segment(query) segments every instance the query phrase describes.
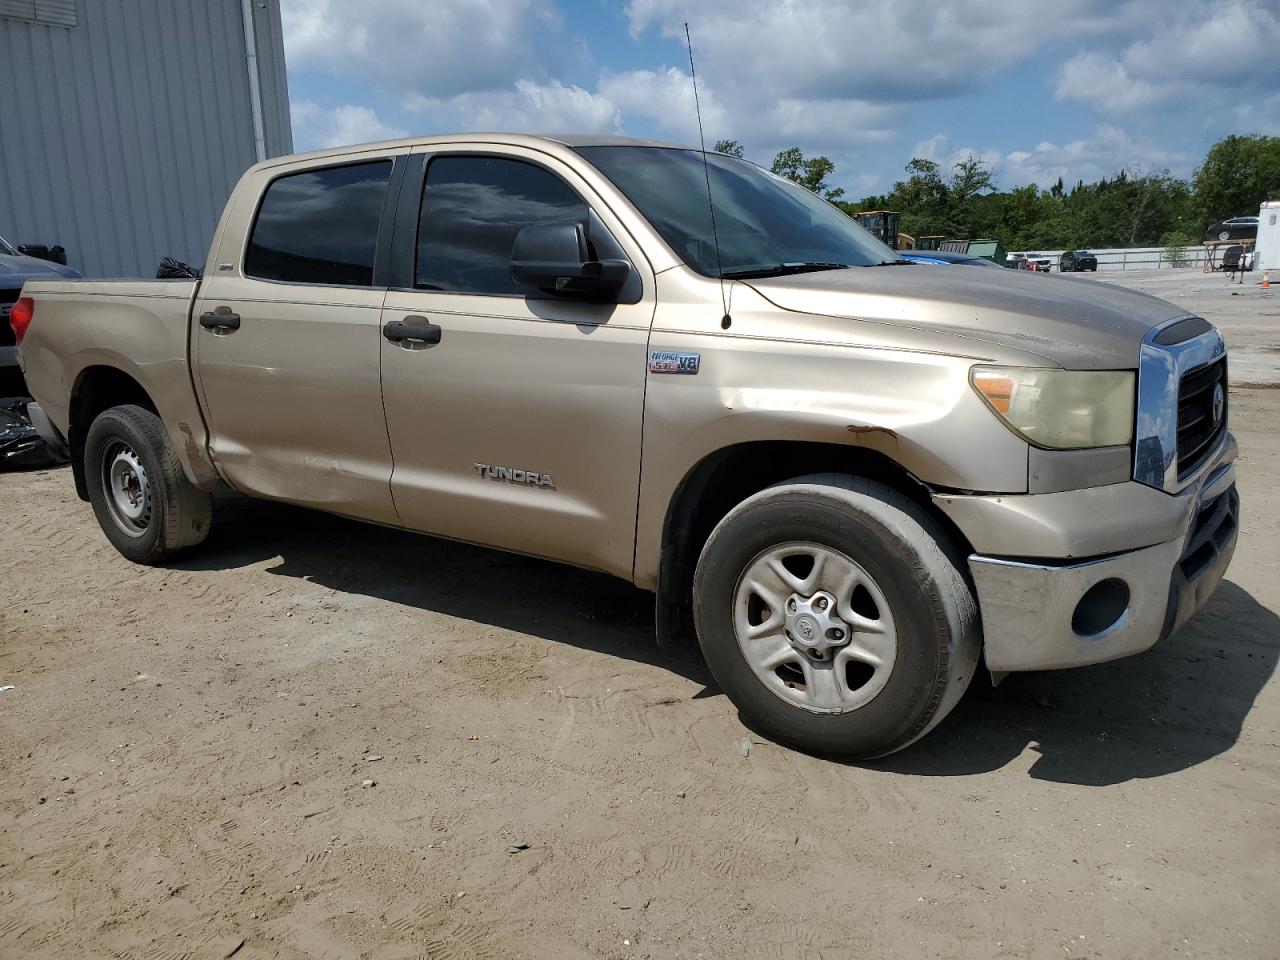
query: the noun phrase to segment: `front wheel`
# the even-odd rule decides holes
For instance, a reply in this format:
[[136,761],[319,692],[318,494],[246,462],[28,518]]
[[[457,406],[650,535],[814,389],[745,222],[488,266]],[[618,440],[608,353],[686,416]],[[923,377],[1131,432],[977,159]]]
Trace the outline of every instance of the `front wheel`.
[[122,555],[137,563],[155,566],[184,549],[202,543],[209,531],[212,506],[211,495],[196,488],[188,479],[167,436],[162,422],[156,414],[138,405],[121,405],[106,410],[92,422],[86,438],[83,463],[90,501],[103,532]]
[[934,728],[959,700],[977,668],[981,640],[975,600],[964,571],[964,561],[936,520],[917,504],[886,486],[854,477],[821,474],[769,488],[743,502],[720,522],[703,548],[695,576],[694,603],[700,646],[713,675],[748,723],[776,741],[807,752],[845,760],[873,758],[901,750]]

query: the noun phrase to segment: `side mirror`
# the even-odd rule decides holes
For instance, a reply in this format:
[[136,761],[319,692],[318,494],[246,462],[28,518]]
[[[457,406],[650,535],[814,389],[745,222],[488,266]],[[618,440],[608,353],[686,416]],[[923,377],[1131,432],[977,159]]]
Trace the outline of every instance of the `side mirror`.
[[630,276],[632,268],[627,261],[619,259],[594,260],[592,256],[584,225],[580,223],[547,223],[527,226],[516,235],[511,256],[510,275],[515,282],[557,295],[589,299],[604,298],[618,294]]

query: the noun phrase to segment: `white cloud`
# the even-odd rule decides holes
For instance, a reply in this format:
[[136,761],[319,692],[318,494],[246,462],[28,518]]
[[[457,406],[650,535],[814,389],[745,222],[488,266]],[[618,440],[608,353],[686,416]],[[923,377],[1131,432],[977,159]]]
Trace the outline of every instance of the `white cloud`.
[[931,137],[917,142],[912,151],[912,157],[930,160],[938,164],[944,176],[950,173],[955,164],[972,156],[998,171],[1005,159],[1000,151],[993,148],[980,149],[969,146],[954,147],[948,135],[941,132]]
[[[749,158],[767,161],[779,150],[794,145],[831,153],[890,138],[903,111],[893,105],[878,105],[859,100],[799,99],[788,98],[762,103],[746,97],[731,97],[731,106],[723,101],[716,89],[700,86],[703,127],[708,145],[726,137],[744,142]],[[691,76],[679,68],[669,67],[662,71],[638,70],[603,76],[599,86],[600,93],[618,105],[623,119],[644,117],[673,139],[688,143],[698,143],[698,124]]]
[[1055,92],[1057,99],[1077,101],[1105,113],[1127,113],[1157,107],[1193,104],[1198,111],[1214,111],[1248,96],[1272,92],[1280,83],[1280,56],[1273,47],[1280,30],[1280,9],[1274,3],[1255,0],[1228,0],[1210,5],[1184,1],[1167,4],[1144,33],[1116,52],[1084,50],[1065,61],[1058,70]]
[[1239,131],[1271,136],[1280,136],[1280,91],[1268,97],[1251,97],[1233,107],[1231,113]]
[[868,195],[878,188],[881,182],[880,175],[872,173],[861,173],[856,176],[853,181],[854,188],[853,192],[854,196],[859,197]]
[[1139,20],[1139,0],[1076,0],[1068,16],[1054,17],[1051,28],[1046,23],[1046,7],[1036,4],[962,0],[928,3],[887,0],[702,0],[692,9],[686,0],[630,0],[627,10],[631,30],[636,36],[656,27],[663,35],[684,41],[683,22],[690,19],[694,51],[708,84],[761,100],[822,98],[898,102],[958,95],[979,88],[998,72],[1054,42],[1130,27]]
[[299,151],[303,151],[392,139],[407,136],[407,131],[382,122],[373,109],[364,106],[346,105],[331,108],[322,106],[312,101],[291,101],[290,108],[295,146]]
[[619,107],[609,97],[557,81],[542,84],[520,79],[510,89],[486,90],[463,93],[444,99],[413,94],[406,99],[405,109],[423,115],[434,128],[503,131],[535,131],[545,133],[584,132],[618,132],[620,128]]
[[1046,189],[1061,177],[1068,188],[1080,180],[1087,182],[1113,176],[1122,169],[1143,170],[1169,169],[1176,174],[1184,175],[1190,172],[1191,158],[1184,154],[1164,148],[1152,140],[1110,125],[1102,125],[1091,136],[1059,144],[1046,140],[1030,148],[1002,152],[993,148],[978,149],[967,147],[953,148],[949,137],[941,133],[916,143],[912,155],[938,162],[945,177],[956,162],[972,154],[992,167],[1000,189],[1035,183]]
[[387,94],[408,91],[442,98],[473,90],[506,87],[518,79],[544,76],[545,46],[554,38],[560,19],[550,0],[378,0],[376,6],[344,0],[283,0],[281,9],[287,61],[291,70],[311,70],[377,83]]
[[[600,92],[617,104],[624,114],[651,120],[668,135],[683,142],[698,142],[698,128],[692,82],[688,73],[673,67],[662,70],[635,70],[617,74],[604,74],[599,85]],[[730,132],[731,123],[713,91],[705,89],[700,91],[704,129],[709,143],[721,137],[733,136],[741,140],[744,134]]]
[[[993,90],[1000,72],[1038,57],[1040,75],[1061,101],[1077,102],[1112,119],[1086,138],[1017,146],[964,146],[969,137],[926,138],[914,150],[947,166],[970,152],[993,163],[1003,184],[1094,178],[1134,163],[1189,173],[1189,158],[1160,144],[1171,140],[1160,120],[1180,111],[1250,129],[1275,129],[1262,108],[1280,86],[1280,58],[1266,51],[1280,30],[1280,2],[1271,0],[1074,0],[1069,14],[1057,18],[1042,5],[987,0],[697,0],[627,0],[626,15],[634,37],[665,36],[664,60],[635,69],[601,70],[575,21],[561,14],[562,0],[375,0],[375,4],[333,0],[281,0],[290,72],[327,74],[344,82],[346,106],[329,109],[303,102],[294,116],[299,147],[398,135],[400,123],[424,133],[471,129],[622,132],[649,131],[684,143],[698,140],[692,86],[683,53],[683,20],[691,20],[707,143],[726,137],[742,141],[750,158],[767,163],[779,149],[797,145],[808,154],[825,153],[837,164],[837,179],[855,191],[872,189],[865,173],[871,153],[898,135],[918,103]],[[1039,80],[1032,80],[1025,94],[1037,97]]]

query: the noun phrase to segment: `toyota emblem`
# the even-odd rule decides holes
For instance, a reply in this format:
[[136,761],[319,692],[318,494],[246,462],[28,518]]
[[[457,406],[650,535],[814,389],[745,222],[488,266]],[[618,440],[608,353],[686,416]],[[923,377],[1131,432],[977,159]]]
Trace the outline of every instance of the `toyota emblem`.
[[1220,383],[1215,385],[1212,397],[1212,421],[1215,426],[1221,422],[1225,409],[1225,401],[1226,403],[1225,391]]

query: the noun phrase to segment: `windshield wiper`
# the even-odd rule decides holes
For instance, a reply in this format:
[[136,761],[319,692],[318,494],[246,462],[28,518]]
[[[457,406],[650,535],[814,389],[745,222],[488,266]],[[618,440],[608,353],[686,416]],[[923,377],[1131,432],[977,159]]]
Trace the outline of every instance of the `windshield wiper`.
[[903,258],[904,259],[882,261],[878,263],[867,265],[875,267],[909,265],[916,265],[913,261]]
[[764,267],[752,268],[723,272],[722,276],[727,279],[745,279],[771,277],[829,270],[846,269],[850,266],[844,263],[826,262],[792,262],[781,263],[771,267]]

